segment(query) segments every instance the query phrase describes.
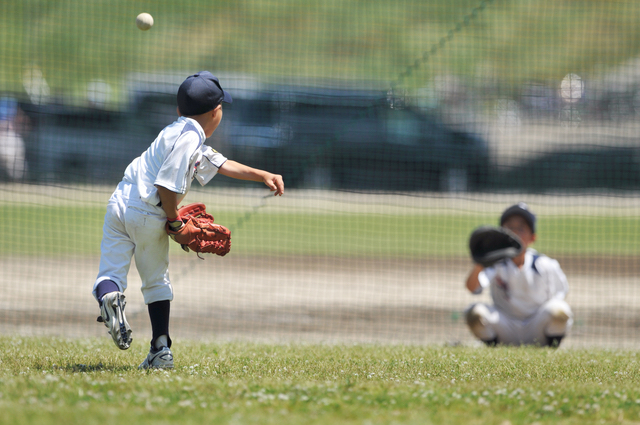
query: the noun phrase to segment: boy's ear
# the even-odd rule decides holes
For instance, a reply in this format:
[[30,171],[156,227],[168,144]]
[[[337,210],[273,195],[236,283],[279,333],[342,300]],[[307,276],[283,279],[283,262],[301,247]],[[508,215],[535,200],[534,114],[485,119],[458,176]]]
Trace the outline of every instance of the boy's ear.
[[176,109],[178,117],[181,117],[182,115],[178,106]]

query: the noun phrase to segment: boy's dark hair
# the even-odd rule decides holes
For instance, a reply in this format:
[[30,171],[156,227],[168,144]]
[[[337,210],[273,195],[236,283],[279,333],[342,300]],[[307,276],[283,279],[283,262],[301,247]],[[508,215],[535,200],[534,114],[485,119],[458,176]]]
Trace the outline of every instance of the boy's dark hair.
[[225,92],[222,88],[217,77],[213,76],[209,71],[202,71],[186,78],[178,89],[177,98],[178,107],[182,115],[187,116],[193,116],[202,114],[210,111],[214,109],[223,102],[232,103],[232,99],[229,93]]
[[519,203],[511,206],[506,209],[502,214],[500,221],[500,225],[502,226],[506,220],[510,217],[514,215],[518,215],[524,218],[533,233],[537,232],[536,231],[536,217],[534,213],[530,210],[527,204],[523,202],[519,202]]

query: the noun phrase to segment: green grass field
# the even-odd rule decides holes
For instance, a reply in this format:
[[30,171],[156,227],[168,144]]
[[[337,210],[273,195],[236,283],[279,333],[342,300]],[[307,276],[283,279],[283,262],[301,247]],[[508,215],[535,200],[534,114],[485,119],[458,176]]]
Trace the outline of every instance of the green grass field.
[[[41,71],[55,101],[87,106],[87,90],[91,81],[106,81],[113,91],[107,107],[120,110],[126,106],[128,77],[133,73],[181,73],[209,69],[214,72],[321,83],[330,78],[357,83],[375,81],[387,87],[404,75],[405,87],[435,89],[437,76],[459,75],[489,114],[494,112],[493,96],[518,99],[525,82],[559,83],[569,71],[594,80],[640,53],[639,3],[630,1],[378,0],[356,1],[312,0],[154,0],[3,0],[0,4],[0,90],[25,98],[25,73]],[[136,368],[146,355],[148,346],[138,339],[129,351],[119,351],[106,334],[99,338],[69,339],[0,335],[0,425],[226,424],[348,424],[497,424],[640,424],[640,358],[634,351],[454,346],[273,344],[174,340],[175,369],[170,371],[141,371]],[[496,216],[437,213],[414,214],[274,212],[249,208],[216,212],[216,221],[233,230],[233,255],[319,255],[371,258],[468,256],[467,238],[476,225],[496,223]],[[45,196],[21,205],[8,202],[19,194],[8,192],[0,208],[0,255],[39,259],[70,255],[99,255],[105,200],[80,207],[43,206]],[[640,216],[541,215],[536,248],[549,255],[638,256],[640,252]],[[53,265],[44,265],[33,277],[55,285],[66,276]],[[155,17],[155,26],[145,33],[135,29],[134,17],[145,10]],[[11,324],[12,297],[6,298],[5,323]],[[69,308],[64,300],[54,300],[59,309]],[[614,311],[611,328],[622,323]]]
[[119,351],[108,338],[67,340],[45,338],[1,337],[0,342],[0,404],[3,424],[98,424],[113,423],[152,424],[468,424],[631,424],[640,422],[640,370],[637,353],[621,351],[518,348],[385,346],[365,345],[275,345],[176,341],[173,349],[177,365],[173,371],[140,371],[136,368],[146,354],[146,347],[136,344],[126,352]]
[[[233,253],[250,254],[263,252],[265,247],[269,247],[272,254],[363,256],[436,256],[467,255],[467,238],[476,225],[495,224],[495,217],[470,215],[420,214],[411,215],[365,214],[261,213],[251,214],[249,209],[245,212],[222,211],[216,214],[216,222],[228,226],[233,232]],[[0,233],[0,254],[99,254],[104,212],[102,207],[53,207],[25,208],[20,206],[0,205],[0,216],[12,218],[12,226],[21,229],[21,237],[16,239],[14,233],[8,230]],[[539,224],[538,240],[534,246],[542,252],[555,255],[638,255],[640,251],[640,217],[594,217],[573,215],[544,217]]]
[[[0,3],[0,91],[22,91],[22,77],[26,67],[38,65],[53,92],[83,101],[88,81],[101,78],[112,85],[116,101],[124,102],[123,81],[129,72],[170,72],[206,68],[213,71],[270,76],[337,78],[354,81],[373,80],[384,82],[394,81],[412,65],[412,74],[404,79],[407,85],[421,87],[430,79],[439,74],[476,75],[480,69],[493,71],[501,93],[511,90],[517,93],[522,82],[547,79],[559,81],[569,72],[590,73],[634,57],[640,49],[640,34],[637,23],[638,4],[625,1],[564,1],[544,0],[515,2],[482,0],[393,1],[245,0],[232,2],[219,0],[186,0],[178,2],[139,0],[86,1],[70,0],[8,0]],[[142,11],[151,12],[156,22],[151,31],[141,32],[134,25],[135,16]]]

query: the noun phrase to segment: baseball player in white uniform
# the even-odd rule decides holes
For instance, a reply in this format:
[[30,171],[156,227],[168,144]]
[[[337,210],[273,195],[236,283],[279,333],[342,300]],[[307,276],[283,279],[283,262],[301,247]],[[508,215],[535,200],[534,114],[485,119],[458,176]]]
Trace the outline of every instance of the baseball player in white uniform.
[[170,303],[174,297],[169,277],[169,238],[164,226],[168,224],[173,229],[180,229],[183,224],[178,212],[178,205],[184,199],[194,179],[204,186],[218,173],[237,179],[262,181],[277,195],[283,195],[284,184],[281,176],[249,167],[230,160],[203,143],[212,135],[222,119],[222,102],[231,103],[232,97],[222,89],[217,78],[206,70],[187,78],[180,86],[177,97],[179,119],[162,130],[147,150],[129,164],[121,181],[109,200],[104,222],[99,272],[92,293],[101,306],[101,315],[97,320],[105,323],[116,345],[121,349],[128,349],[132,341],[131,330],[124,313],[128,271],[134,254],[142,283],[141,291],[148,308],[153,333],[150,352],[139,368],[172,368],[174,364],[169,327]]
[[25,117],[22,113],[17,102],[13,98],[0,98],[0,178],[3,170],[11,181],[19,181],[24,178],[28,170],[26,159],[26,152],[23,138],[20,129],[24,129],[24,124]]
[[471,305],[465,312],[466,321],[472,333],[478,338],[491,347],[497,344],[514,345],[533,345],[557,347],[572,326],[573,320],[572,310],[565,300],[568,290],[567,279],[558,262],[527,247],[536,240],[536,217],[524,202],[506,208],[500,219],[500,225],[519,235],[525,248],[521,254],[512,259],[506,259],[486,268],[476,264],[467,279],[466,284],[468,290],[474,294],[481,294],[486,287],[490,289],[493,305],[478,303]]

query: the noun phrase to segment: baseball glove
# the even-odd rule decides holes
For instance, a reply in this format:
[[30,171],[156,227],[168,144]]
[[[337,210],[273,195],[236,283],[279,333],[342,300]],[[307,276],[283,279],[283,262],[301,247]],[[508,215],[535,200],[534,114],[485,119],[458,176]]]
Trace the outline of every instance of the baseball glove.
[[191,250],[196,252],[199,258],[203,259],[199,253],[212,253],[221,256],[225,255],[230,251],[231,241],[231,234],[230,230],[223,226],[214,223],[214,217],[206,212],[206,208],[204,204],[200,203],[192,203],[178,209],[179,217],[184,224],[177,230],[173,230],[168,222],[165,227],[166,231],[177,243],[181,244],[183,250],[187,251]]
[[489,226],[482,226],[473,231],[470,237],[469,244],[469,248],[474,262],[480,264],[485,267],[491,266],[497,262],[509,258],[513,258],[522,252],[523,246],[521,241],[518,236],[506,228]]

